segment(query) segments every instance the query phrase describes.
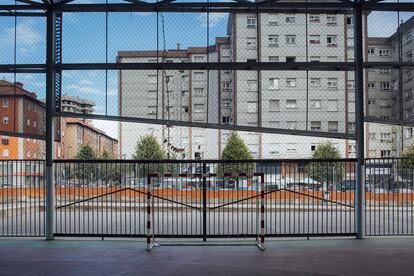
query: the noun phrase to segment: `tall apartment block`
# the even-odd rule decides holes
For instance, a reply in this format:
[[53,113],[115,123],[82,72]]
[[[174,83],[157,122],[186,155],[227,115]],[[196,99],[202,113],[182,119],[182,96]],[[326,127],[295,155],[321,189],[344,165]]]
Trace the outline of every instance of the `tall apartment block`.
[[[228,70],[216,71],[157,71],[132,71],[124,70],[119,74],[120,96],[120,115],[145,118],[241,125],[245,126],[344,133],[355,133],[355,84],[353,71],[232,71]],[[221,62],[231,61],[238,62],[353,62],[354,56],[353,17],[346,14],[260,14],[232,13],[228,19],[228,38],[216,38],[215,45],[205,48],[194,48],[163,51],[119,52],[118,62],[156,62],[157,58],[164,62],[202,62],[207,60]],[[159,126],[136,124],[123,128],[124,123],[120,123],[120,149],[127,158],[132,154],[138,137],[151,131],[168,149],[168,145],[182,149],[181,158],[219,158],[230,132],[226,130],[201,130],[193,128],[167,128]],[[413,113],[411,78],[411,70],[396,70],[380,68],[367,70],[365,77],[365,87],[368,92],[365,97],[366,114],[383,119],[403,118],[409,121]],[[347,140],[328,139],[276,134],[239,132],[256,158],[284,158],[309,157],[319,143],[330,140],[337,146],[343,157],[355,157],[355,142]],[[373,157],[397,155],[410,144],[413,133],[412,128],[406,128],[404,134],[396,127],[366,123],[366,156]],[[412,60],[411,30],[414,18],[401,25],[400,34],[403,38],[402,50],[398,50],[398,34],[385,38],[364,38],[365,57],[372,61],[398,61],[400,52],[402,61]],[[404,114],[397,114],[399,103],[403,103]],[[405,135],[406,140],[403,145],[401,135]],[[404,96],[400,91],[399,86],[403,86]],[[368,25],[364,17],[364,29]]]

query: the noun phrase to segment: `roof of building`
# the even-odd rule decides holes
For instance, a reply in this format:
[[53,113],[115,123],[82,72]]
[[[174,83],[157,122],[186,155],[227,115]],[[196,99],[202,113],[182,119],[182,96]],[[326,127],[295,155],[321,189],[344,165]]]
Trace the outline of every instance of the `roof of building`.
[[103,131],[93,126],[93,125],[86,121],[78,118],[66,118],[66,124],[75,124],[80,125],[89,129],[101,135],[106,137],[111,140],[117,143],[118,141],[118,140],[110,136]]
[[23,97],[30,100],[31,101],[36,103],[43,107],[45,106],[45,103],[38,99],[37,98],[37,94],[24,89],[22,83],[18,82],[14,83],[14,84],[8,81],[4,80],[0,80],[0,97],[4,96],[19,97]]

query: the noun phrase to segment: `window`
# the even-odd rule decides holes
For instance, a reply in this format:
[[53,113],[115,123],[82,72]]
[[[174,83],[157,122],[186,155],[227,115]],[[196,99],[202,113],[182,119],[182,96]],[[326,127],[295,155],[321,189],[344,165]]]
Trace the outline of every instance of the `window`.
[[297,107],[297,101],[295,100],[286,100],[286,108],[289,109],[296,109]]
[[309,19],[310,23],[320,23],[320,15],[310,15]]
[[277,26],[278,24],[278,22],[273,20],[272,20],[268,22],[268,25],[271,26]]
[[327,35],[327,46],[330,47],[336,47],[337,45],[337,35]]
[[268,39],[269,47],[277,47],[278,45],[278,35],[268,35]]
[[380,87],[381,91],[390,91],[390,82],[380,82]]
[[224,81],[226,82],[222,82],[222,89],[226,91],[230,90],[230,82],[228,81]]
[[413,117],[413,110],[412,108],[408,108],[406,111],[406,118],[407,120],[411,120]]
[[310,35],[310,41],[309,41],[311,45],[314,44],[320,44],[320,35]]
[[286,35],[286,44],[295,44],[296,42],[296,35]]
[[148,106],[148,110],[147,108],[148,112],[148,115],[155,115],[156,113],[157,107],[155,106]]
[[338,100],[328,100],[327,103],[327,111],[333,112],[338,111]]
[[223,116],[222,119],[222,123],[228,125],[229,125],[231,121],[229,116]]
[[9,107],[9,100],[7,99],[3,99],[3,108],[5,108]]
[[194,88],[194,95],[197,96],[204,96],[204,88]]
[[7,149],[3,149],[2,155],[4,156],[2,157],[8,157],[9,155],[9,150]]
[[379,71],[380,74],[389,74],[392,72],[390,71],[392,70],[388,69],[381,68]]
[[287,129],[293,130],[296,129],[297,122],[295,121],[288,121],[286,122],[287,124]]
[[279,111],[280,109],[279,100],[269,100],[269,111]]
[[30,119],[27,119],[27,126],[30,126]]
[[157,97],[157,91],[155,90],[150,90],[147,92],[148,98],[149,99],[156,99]]
[[337,89],[338,87],[338,79],[336,78],[328,78],[328,82],[327,85],[328,89]]
[[348,125],[348,132],[350,133],[354,133],[355,131],[355,125],[356,127],[355,122],[349,122]]
[[379,56],[382,57],[389,57],[390,55],[390,50],[388,49],[379,49]]
[[256,113],[257,111],[257,103],[255,102],[247,102],[247,112],[250,113]]
[[248,17],[247,20],[247,28],[256,28],[256,18]]
[[338,132],[338,122],[336,121],[328,121],[328,132]]
[[279,57],[277,56],[269,56],[269,62],[279,62]]
[[413,59],[413,55],[412,51],[408,51],[406,54],[406,57],[407,61],[412,61]]
[[414,133],[413,130],[413,128],[407,128],[406,130],[405,128],[406,138],[412,138]]
[[291,56],[287,56],[286,58],[286,62],[295,62],[296,58],[297,57]]
[[199,81],[204,80],[204,72],[194,72],[194,79],[195,81]]
[[389,150],[382,150],[380,151],[381,157],[382,158],[392,157],[391,156],[391,151]]
[[380,133],[380,141],[383,142],[390,142],[391,140],[391,133],[387,132],[382,132],[384,133]]
[[278,90],[279,88],[279,79],[277,78],[270,78],[269,81],[269,89],[274,90]]
[[310,62],[320,62],[321,58],[320,56],[310,56]]
[[231,100],[223,100],[222,104],[224,108],[232,107],[231,106]]
[[347,17],[346,20],[346,24],[349,25],[353,25],[353,17]]
[[311,121],[311,130],[321,130],[321,122],[319,121]]
[[411,42],[412,38],[412,31],[411,30],[407,32],[405,36],[406,37],[406,41],[407,43]]
[[295,15],[291,14],[292,15],[286,15],[286,23],[295,23]]
[[194,62],[203,62],[204,60],[204,56],[194,56]]
[[353,80],[348,80],[347,83],[347,89],[353,91],[351,90],[355,90],[355,81]]
[[247,80],[247,85],[248,91],[257,91],[257,81],[255,80]]
[[412,99],[412,88],[408,89],[405,93],[405,98],[408,100]]
[[321,107],[321,100],[317,99],[318,100],[310,100],[309,105],[310,108],[313,109],[320,109]]
[[321,85],[321,79],[319,78],[310,78],[310,86],[313,87],[320,87]]
[[35,127],[37,127],[37,122],[35,120],[33,123],[33,127],[37,128]]
[[335,25],[337,23],[337,19],[336,15],[327,15],[326,18],[327,24],[330,25]]
[[368,54],[375,54],[375,48],[368,48]]
[[289,87],[296,87],[296,78],[287,78],[286,81],[286,86]]
[[412,71],[410,70],[406,72],[406,80],[409,81],[413,79]]
[[375,86],[375,82],[368,82],[368,88],[375,88],[376,84]]
[[247,38],[246,43],[247,48],[250,49],[255,49],[256,47],[256,38]]
[[204,111],[204,104],[194,104],[194,112],[196,113],[200,113]]
[[188,113],[189,111],[189,110],[188,106],[182,106],[182,113]]
[[157,83],[157,75],[149,75],[148,78],[148,83],[155,84],[153,83]]
[[371,141],[375,141],[376,139],[376,133],[369,133],[369,140]]

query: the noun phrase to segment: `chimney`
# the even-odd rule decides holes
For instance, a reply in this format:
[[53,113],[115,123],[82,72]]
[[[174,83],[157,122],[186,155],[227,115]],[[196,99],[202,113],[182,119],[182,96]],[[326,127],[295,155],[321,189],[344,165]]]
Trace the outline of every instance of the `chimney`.
[[180,49],[181,44],[179,43],[177,43],[177,50],[181,50]]

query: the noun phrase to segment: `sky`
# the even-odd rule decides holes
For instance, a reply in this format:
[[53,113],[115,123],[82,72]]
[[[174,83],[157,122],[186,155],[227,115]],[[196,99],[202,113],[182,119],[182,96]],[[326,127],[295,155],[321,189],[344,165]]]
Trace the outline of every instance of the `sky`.
[[[157,13],[109,13],[107,19],[105,13],[65,13],[63,19],[63,51],[62,55],[64,63],[93,63],[116,62],[117,51],[138,50],[152,50],[157,49],[157,32],[159,39],[159,49],[163,49],[163,32],[167,49],[175,49],[180,42],[181,48],[207,46],[207,32],[209,32],[209,44],[214,44],[215,37],[227,35],[227,28],[228,14],[222,13],[213,13],[209,15],[209,28],[207,28],[207,14],[189,13],[160,13],[157,27]],[[0,17],[0,64],[27,63],[45,63],[45,18],[16,17]],[[108,71],[106,80],[106,71],[64,71],[63,76],[63,93],[74,96],[78,96],[94,101],[96,105],[95,112],[99,114],[117,115],[118,76],[116,71]],[[408,20],[414,13],[400,13],[399,19],[396,12],[374,12],[369,15],[369,36],[390,36],[396,31],[399,20]],[[36,92],[41,99],[45,97],[45,74],[17,74],[16,81],[22,82],[28,90]],[[101,127],[110,135],[116,137],[116,122],[97,122],[96,126]],[[12,81],[16,78],[13,74],[0,74],[0,78]],[[78,2],[97,2],[94,0],[78,0]],[[108,43],[106,48],[106,31],[108,34]],[[109,28],[106,30],[106,20]],[[164,28],[161,27],[164,20]]]

